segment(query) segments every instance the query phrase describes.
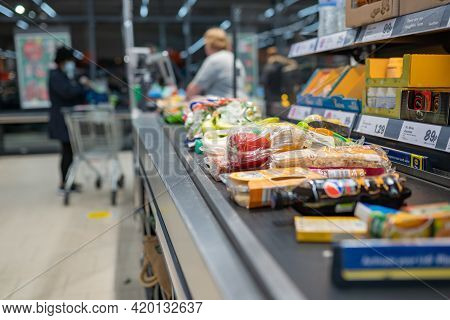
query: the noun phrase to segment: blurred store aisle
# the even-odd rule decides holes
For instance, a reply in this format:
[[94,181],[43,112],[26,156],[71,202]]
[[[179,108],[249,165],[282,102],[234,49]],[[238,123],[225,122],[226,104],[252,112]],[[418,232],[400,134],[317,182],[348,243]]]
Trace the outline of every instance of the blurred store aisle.
[[[0,299],[30,282],[8,298],[15,299],[144,299],[144,291],[138,282],[139,262],[142,250],[138,223],[136,217],[130,217],[72,255],[80,246],[103,232],[132,211],[132,190],[131,153],[121,153],[121,160],[126,176],[125,189],[119,194],[118,207],[110,207],[108,190],[95,191],[93,178],[83,170],[78,180],[83,185],[83,194],[72,196],[70,207],[62,207],[62,197],[55,191],[58,184],[58,155],[0,157]],[[109,211],[110,216],[98,219],[87,218],[89,213]]]

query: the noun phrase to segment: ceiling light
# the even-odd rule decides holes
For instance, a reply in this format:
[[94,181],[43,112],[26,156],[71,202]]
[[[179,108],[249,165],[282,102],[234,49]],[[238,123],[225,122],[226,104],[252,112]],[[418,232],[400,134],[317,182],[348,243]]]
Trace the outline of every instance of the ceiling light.
[[22,20],[18,20],[16,24],[16,26],[24,30],[28,29],[29,26],[28,23]]
[[40,6],[41,9],[49,16],[53,18],[56,17],[57,13],[56,12],[51,6],[44,2],[42,2],[42,4]]
[[142,0],[142,3],[140,9],[140,16],[144,18],[148,16],[148,12],[149,12],[148,8],[149,0]]
[[220,24],[220,28],[225,29],[223,30],[227,30],[229,27],[230,29],[231,23],[229,20],[225,20]]
[[19,6],[18,4],[15,8],[15,11],[16,13],[21,15],[22,14],[25,12],[25,8],[24,6],[19,4]]
[[272,8],[267,9],[264,13],[264,15],[266,18],[270,18],[274,16],[275,12],[276,11]]
[[8,17],[13,17],[14,13],[9,9],[5,7],[0,4],[0,13],[1,13]]
[[36,12],[32,11],[31,10],[28,14],[28,17],[32,19],[34,19],[36,16]]

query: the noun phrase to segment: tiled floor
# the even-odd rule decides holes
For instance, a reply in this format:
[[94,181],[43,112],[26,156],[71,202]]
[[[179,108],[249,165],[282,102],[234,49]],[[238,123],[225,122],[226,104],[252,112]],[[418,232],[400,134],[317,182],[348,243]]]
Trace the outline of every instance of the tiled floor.
[[[122,153],[121,160],[126,176],[125,189],[119,193],[118,207],[109,206],[109,193],[106,187],[99,191],[94,188],[94,179],[86,170],[82,170],[77,180],[83,184],[84,193],[74,195],[68,208],[62,205],[62,198],[57,192],[56,188],[58,180],[58,155],[0,157],[0,298],[19,299],[139,299],[144,298],[144,291],[138,282],[139,262],[142,253],[140,233],[137,217],[130,215],[132,211],[132,178],[131,153]],[[88,212],[107,211],[111,213],[109,217],[98,219],[88,219]],[[117,222],[127,216],[121,223]]]

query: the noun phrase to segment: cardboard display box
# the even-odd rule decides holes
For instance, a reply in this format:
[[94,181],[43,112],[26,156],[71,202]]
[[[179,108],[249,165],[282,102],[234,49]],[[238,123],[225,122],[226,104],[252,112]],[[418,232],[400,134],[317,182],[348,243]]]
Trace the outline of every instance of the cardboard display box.
[[[396,119],[400,119],[401,113],[401,105],[402,91],[408,89],[404,88],[389,88],[390,91],[395,93],[389,97],[384,96],[379,96],[376,100],[370,97],[369,90],[375,89],[370,87],[364,90],[363,95],[363,104],[362,113],[364,114]],[[388,104],[392,107],[382,107],[383,104]]]
[[428,89],[415,89],[405,90],[402,92],[401,111],[401,119],[406,120],[448,126],[450,119],[450,102],[449,98],[450,92],[450,88],[441,90],[437,89],[430,90]]
[[400,0],[399,14],[404,15],[436,7],[443,5],[449,4],[450,0]]
[[366,87],[395,87],[430,88],[437,88],[450,87],[450,79],[449,75],[450,65],[450,55],[444,55],[406,54],[403,58],[403,63],[401,71],[401,76],[398,78],[386,78],[386,72],[390,59],[370,58],[366,60]]
[[376,1],[371,3],[365,4],[359,7],[355,6],[358,1],[352,0],[346,0],[346,27],[357,27],[392,18],[399,16],[399,0],[384,0]]

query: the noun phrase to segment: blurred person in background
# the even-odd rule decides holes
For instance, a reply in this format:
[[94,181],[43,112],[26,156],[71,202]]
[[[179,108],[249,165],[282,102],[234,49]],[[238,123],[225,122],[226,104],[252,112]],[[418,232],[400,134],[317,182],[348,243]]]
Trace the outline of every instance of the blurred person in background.
[[[84,103],[85,93],[83,85],[87,85],[89,80],[84,76],[76,80],[75,75],[76,68],[75,61],[72,50],[65,47],[61,47],[57,49],[54,61],[56,65],[55,69],[50,70],[48,82],[49,97],[51,103],[49,125],[49,135],[51,139],[59,140],[61,144],[61,160],[60,165],[61,179],[59,187],[60,191],[64,191],[64,185],[68,171],[73,160],[73,154],[68,132],[62,111],[62,108],[71,107]],[[81,191],[81,186],[74,183],[71,187],[71,191]]]
[[[233,97],[233,69],[234,55],[229,49],[229,41],[225,31],[219,28],[210,28],[204,35],[205,46],[204,47],[207,57],[194,78],[187,87],[186,92],[186,98],[189,100],[196,95],[209,95],[221,97]],[[245,69],[241,61],[237,59],[236,63],[237,87],[237,98],[246,98],[244,89],[245,83]]]
[[267,60],[262,72],[261,81],[263,85],[264,89],[264,93],[267,106],[275,102],[280,102],[282,94],[286,91],[284,87],[284,73],[288,72],[297,68],[297,63],[293,60],[286,57],[278,53],[277,47],[269,47],[266,51]]

